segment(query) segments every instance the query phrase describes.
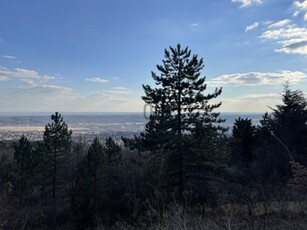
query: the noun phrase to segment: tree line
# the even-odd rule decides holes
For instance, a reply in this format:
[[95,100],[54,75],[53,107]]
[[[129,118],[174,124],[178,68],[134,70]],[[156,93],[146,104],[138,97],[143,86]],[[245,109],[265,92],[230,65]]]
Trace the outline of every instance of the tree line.
[[[269,207],[276,199],[290,201],[304,200],[307,189],[307,110],[307,103],[301,90],[291,90],[289,84],[285,84],[281,103],[263,115],[259,125],[255,126],[250,119],[238,117],[233,124],[231,137],[227,135],[227,129],[222,125],[225,120],[220,118],[220,113],[215,111],[223,104],[220,102],[212,103],[222,92],[222,88],[217,88],[211,93],[206,94],[207,86],[201,72],[204,66],[203,59],[191,54],[191,50],[178,45],[165,50],[162,64],[157,66],[158,73],[152,72],[152,77],[157,86],[143,85],[145,95],[141,99],[155,108],[143,132],[131,138],[122,138],[123,146],[109,138],[103,141],[96,138],[89,144],[82,141],[73,143],[71,139],[72,134],[62,116],[57,112],[51,116],[52,122],[46,125],[42,141],[31,143],[24,135],[14,144],[13,148],[2,146],[3,152],[14,152],[11,159],[2,153],[0,177],[2,197],[13,200],[12,207],[28,206],[31,211],[24,222],[24,215],[19,222],[25,223],[26,228],[56,227],[61,226],[85,229],[101,225],[114,226],[120,221],[139,228],[155,223],[157,226],[171,228],[166,222],[173,207],[187,207],[196,211],[202,218],[208,212],[208,208],[225,210],[225,205],[240,205],[247,210],[246,224],[252,230],[257,223],[255,211],[260,204],[264,204],[264,230],[268,224]],[[6,226],[14,221],[4,213],[0,223]],[[19,210],[12,210],[14,220]]]

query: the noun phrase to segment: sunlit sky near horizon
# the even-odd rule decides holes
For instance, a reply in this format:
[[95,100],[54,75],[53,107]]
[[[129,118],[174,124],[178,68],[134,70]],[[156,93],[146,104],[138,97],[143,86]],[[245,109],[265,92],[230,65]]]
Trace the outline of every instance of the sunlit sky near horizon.
[[279,105],[284,82],[289,81],[292,89],[299,89],[307,93],[307,0],[125,0],[43,0],[29,0],[25,1],[9,0],[0,0],[0,112],[117,112],[139,112],[143,110],[142,84],[154,85],[150,71],[156,72],[156,65],[162,63],[164,49],[179,43],[184,47],[188,46],[193,52],[204,59],[205,67],[202,72],[206,79],[209,94],[216,87],[223,87],[222,95],[217,99],[223,102],[220,111],[231,112],[261,112],[270,111],[269,106]]

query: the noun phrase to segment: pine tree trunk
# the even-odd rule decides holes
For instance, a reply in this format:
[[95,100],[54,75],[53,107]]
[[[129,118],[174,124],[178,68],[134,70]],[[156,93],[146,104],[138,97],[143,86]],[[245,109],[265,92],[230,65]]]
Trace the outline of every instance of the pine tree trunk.
[[57,149],[56,147],[55,149],[53,163],[53,199],[55,199],[56,185],[56,172],[57,170],[56,165]]
[[[181,141],[182,143],[182,138],[181,115],[181,83],[180,72],[179,74],[179,81],[178,100],[178,106],[177,110],[178,120],[178,132],[177,149],[177,153],[179,158],[178,161],[178,175],[178,195],[179,201],[183,201],[183,192],[184,188],[183,179],[183,164],[182,149]],[[181,71],[180,69],[179,72]]]
[[21,192],[20,203],[23,203],[24,191],[24,156],[22,156],[22,159],[21,172],[22,170],[21,175],[22,173],[21,178]]

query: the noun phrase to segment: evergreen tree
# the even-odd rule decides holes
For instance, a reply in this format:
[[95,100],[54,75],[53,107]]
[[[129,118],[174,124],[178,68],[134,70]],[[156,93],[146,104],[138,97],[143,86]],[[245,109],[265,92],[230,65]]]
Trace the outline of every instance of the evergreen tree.
[[275,178],[275,180],[283,183],[289,179],[291,167],[288,160],[294,160],[306,164],[307,164],[306,151],[307,124],[306,126],[307,118],[307,103],[301,90],[291,90],[288,83],[284,85],[284,90],[282,94],[282,103],[276,106],[276,108],[270,108],[274,111],[271,114],[265,113],[260,121],[261,125],[257,127],[256,136],[257,145],[256,143],[255,165],[258,171],[258,174],[262,173],[264,178],[268,179],[270,176]]
[[251,119],[245,118],[247,119],[243,119],[240,117],[234,121],[236,122],[234,123],[232,132],[233,132],[233,154],[235,155],[239,155],[239,161],[243,161],[245,163],[251,163],[252,159],[252,151],[255,144],[255,136],[256,130],[255,126],[252,125],[252,123]]
[[[273,135],[281,141],[288,149],[293,156],[302,160],[303,156],[307,133],[307,102],[302,91],[298,90],[292,91],[289,86],[289,84],[286,84],[282,96],[282,100],[283,104],[279,105],[276,105],[276,109],[273,109],[271,125],[271,130]],[[303,160],[307,163],[306,159]]]
[[83,189],[88,191],[91,196],[96,190],[98,177],[101,176],[103,167],[104,160],[103,159],[104,155],[104,151],[103,147],[97,137],[93,140],[93,141],[88,151],[86,156],[80,164],[78,168],[77,183],[78,186],[81,191]]
[[[204,172],[208,175],[208,172],[214,173],[218,173],[225,168],[228,158],[228,139],[224,133],[227,129],[219,126],[215,126],[210,123],[206,125],[199,124],[201,125],[196,126],[191,139],[192,147],[192,151],[195,153],[193,161],[191,165],[197,169],[196,171]],[[201,174],[197,176],[202,177]]]
[[273,122],[272,117],[267,111],[262,117],[262,119],[258,122],[261,124],[256,127],[255,138],[255,150],[256,154],[254,154],[254,161],[258,161],[257,164],[267,165],[271,165],[270,166],[272,170],[273,159],[275,154],[271,153],[275,151],[274,146],[274,144],[276,140],[272,134]]
[[155,110],[146,126],[146,130],[138,140],[142,147],[146,150],[146,146],[150,146],[150,148],[169,153],[168,158],[169,163],[168,167],[172,168],[172,175],[176,173],[175,182],[178,188],[178,195],[181,200],[184,188],[184,168],[186,163],[184,159],[190,147],[189,138],[195,130],[196,126],[205,126],[209,124],[223,122],[223,120],[218,118],[219,114],[211,112],[222,104],[221,103],[213,104],[209,104],[209,100],[213,99],[220,95],[223,89],[217,87],[212,94],[203,94],[207,87],[205,83],[205,77],[201,77],[200,71],[204,68],[203,59],[199,59],[197,55],[191,55],[191,51],[186,46],[183,50],[179,44],[174,48],[170,47],[170,50],[165,50],[163,65],[156,65],[160,74],[152,73],[152,77],[158,87],[154,88],[148,85],[143,85],[145,95],[141,98],[147,103],[154,107]]
[[68,129],[67,124],[63,121],[63,117],[57,112],[50,117],[53,122],[46,125],[43,137],[44,145],[44,175],[46,176],[45,181],[52,186],[52,196],[54,200],[56,198],[56,194],[57,186],[64,183],[67,178],[71,154],[70,155],[71,147],[71,139],[72,131]]
[[160,154],[162,149],[164,152],[172,145],[171,140],[175,135],[175,129],[170,129],[169,127],[174,125],[174,120],[171,113],[170,107],[167,103],[166,99],[165,90],[160,88],[155,89],[151,89],[155,92],[151,94],[151,98],[148,98],[150,106],[154,107],[152,113],[150,114],[148,123],[145,126],[145,132],[143,132],[138,136],[135,135],[133,139],[125,138],[122,137],[123,142],[132,149],[136,149],[140,152],[150,151],[151,153]]
[[117,161],[121,160],[121,156],[120,151],[121,153],[121,147],[110,137],[109,136],[106,140],[105,145],[105,151],[108,158],[108,162],[110,163],[112,161]]
[[272,116],[267,112],[261,117],[263,118],[259,121],[260,123],[261,124],[257,126],[256,131],[256,137],[258,144],[264,143],[269,144],[271,141],[273,137],[272,137],[271,133],[273,125],[273,123]]
[[10,152],[8,147],[7,144],[2,141],[0,141],[0,186],[4,185],[6,183],[13,181],[14,177],[13,172],[12,174],[13,169],[12,171],[11,157],[10,157],[12,153]]
[[103,166],[104,149],[97,137],[96,137],[90,147],[85,158],[81,162],[78,168],[77,175],[71,189],[71,203],[74,214],[77,218],[77,221],[81,228],[88,225],[93,225],[95,221],[94,218],[94,214],[97,210],[97,203],[98,187],[102,181],[104,167]]
[[19,139],[18,143],[14,143],[14,157],[15,163],[14,161],[15,177],[16,182],[13,188],[17,188],[17,190],[20,195],[20,201],[22,202],[24,198],[24,196],[28,193],[31,188],[33,180],[33,178],[35,175],[37,171],[37,157],[35,153],[35,151],[33,151],[31,143],[27,139],[24,135]]
[[97,137],[96,137],[90,147],[88,151],[86,160],[84,163],[84,165],[86,169],[83,170],[87,171],[88,176],[92,178],[95,184],[96,184],[97,173],[98,171],[101,167],[103,163],[103,158],[104,152],[103,147],[99,141]]

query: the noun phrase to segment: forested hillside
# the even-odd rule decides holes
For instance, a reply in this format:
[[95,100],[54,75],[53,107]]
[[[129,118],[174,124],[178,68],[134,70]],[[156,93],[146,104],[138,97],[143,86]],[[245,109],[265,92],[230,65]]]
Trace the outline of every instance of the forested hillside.
[[50,123],[46,124],[41,142],[30,142],[26,136],[22,136],[13,143],[0,141],[0,229],[304,229],[307,224],[307,102],[302,91],[292,90],[289,84],[285,83],[280,103],[263,115],[259,126],[252,125],[251,119],[238,117],[233,125],[231,137],[226,135],[227,129],[221,125],[225,121],[217,111],[223,104],[217,100],[222,93],[222,88],[217,88],[211,92],[207,89],[206,79],[201,72],[204,67],[203,60],[189,50],[178,45],[165,50],[162,64],[157,66],[158,73],[152,71],[153,86],[143,85],[145,95],[141,98],[154,109],[146,125],[145,131],[131,138],[122,138],[121,142],[114,141],[111,137],[103,140],[96,138],[89,143],[81,140],[74,143],[71,138],[72,133],[61,114],[57,112],[51,115]]

